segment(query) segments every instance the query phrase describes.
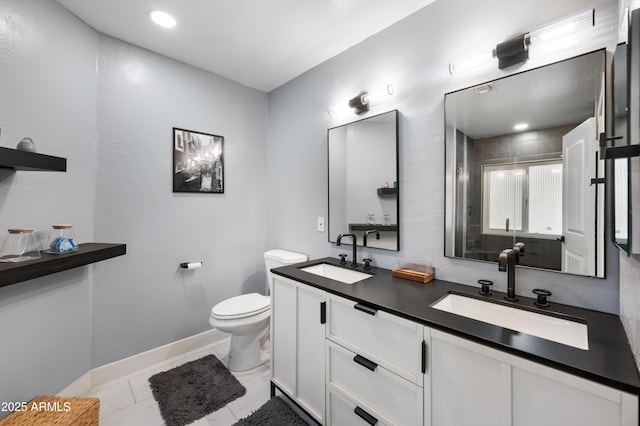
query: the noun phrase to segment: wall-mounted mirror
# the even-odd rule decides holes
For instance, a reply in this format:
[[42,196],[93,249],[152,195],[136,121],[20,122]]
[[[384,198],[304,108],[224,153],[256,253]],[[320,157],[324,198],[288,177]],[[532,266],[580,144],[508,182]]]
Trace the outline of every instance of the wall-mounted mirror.
[[335,243],[339,234],[356,233],[358,245],[363,245],[363,237],[366,231],[378,231],[378,233],[368,233],[367,246],[376,248],[399,251],[399,197],[398,174],[398,111],[395,110],[327,130],[328,132],[329,221],[328,222],[328,240]]
[[445,256],[496,263],[501,251],[519,242],[525,243],[525,256],[520,259],[521,266],[604,278],[604,178],[604,162],[598,158],[598,134],[605,131],[605,53],[604,49],[454,92],[445,94],[446,149],[446,191]]
[[[629,225],[631,216],[629,198],[630,158],[617,158],[612,160],[613,168],[613,191],[612,195],[613,201],[612,224],[613,228],[612,237],[615,245],[623,252],[628,255],[630,254],[630,244]],[[618,138],[612,141],[614,146],[623,146],[628,145],[627,128],[628,107],[627,96],[628,87],[627,80],[627,44],[623,43],[618,45],[615,52],[613,64],[613,105],[614,135]]]

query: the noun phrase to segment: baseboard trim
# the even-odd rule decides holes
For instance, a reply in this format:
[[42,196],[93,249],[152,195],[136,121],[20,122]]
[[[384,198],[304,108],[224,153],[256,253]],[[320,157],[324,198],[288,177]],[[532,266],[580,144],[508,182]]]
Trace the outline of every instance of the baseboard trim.
[[74,396],[87,394],[94,388],[117,379],[125,377],[152,365],[167,361],[173,358],[209,345],[219,343],[229,338],[231,336],[214,328],[199,334],[146,351],[90,370],[58,393],[58,396]]

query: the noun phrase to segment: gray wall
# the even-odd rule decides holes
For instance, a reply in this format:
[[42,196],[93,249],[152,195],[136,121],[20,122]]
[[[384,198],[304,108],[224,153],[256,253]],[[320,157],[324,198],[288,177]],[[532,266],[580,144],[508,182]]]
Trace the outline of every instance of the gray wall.
[[636,255],[629,257],[620,254],[620,316],[631,345],[636,360],[636,364],[640,367],[640,263],[640,256]]
[[[326,215],[326,129],[363,117],[354,115],[332,119],[326,111],[329,106],[342,103],[364,90],[372,91],[392,83],[396,89],[394,95],[373,103],[368,116],[397,108],[399,112],[400,145],[401,251],[396,253],[372,249],[361,250],[361,256],[373,258],[375,264],[389,268],[396,267],[398,258],[420,256],[435,262],[437,277],[474,285],[479,278],[493,279],[498,290],[506,291],[506,276],[495,265],[445,258],[443,254],[444,228],[444,121],[443,101],[445,93],[513,73],[604,47],[612,52],[617,42],[617,3],[613,1],[527,1],[512,2],[497,0],[479,2],[453,0],[436,2],[389,28],[305,73],[269,94],[269,132],[267,159],[269,165],[270,201],[268,205],[268,245],[303,251],[311,257],[334,256],[345,251],[326,242],[326,235],[315,231],[315,217]],[[497,43],[523,31],[583,10],[596,7],[596,25],[590,38],[582,40],[580,46],[548,54],[532,49],[530,62],[504,71],[499,71],[490,53]],[[553,290],[553,300],[613,312],[618,312],[618,278],[617,253],[610,247],[607,280],[594,279],[533,270],[518,270],[519,294],[529,295],[536,286]],[[449,63],[482,54],[491,62],[487,68],[478,67],[466,74],[449,75]]]
[[[33,138],[39,153],[67,157],[68,172],[32,172],[0,170],[0,240],[4,240],[7,228],[33,227],[44,244],[53,223],[72,223],[81,242],[92,241],[94,237],[94,145],[96,118],[96,71],[97,35],[94,31],[51,1],[2,1],[0,8],[0,146],[13,148],[25,136]],[[0,288],[0,401],[25,401],[38,394],[54,394],[91,368],[91,283],[92,267],[85,267],[6,287]]]
[[[32,136],[40,152],[68,158],[67,173],[0,171],[0,236],[9,227],[33,227],[45,238],[52,223],[73,223],[79,241],[127,243],[127,255],[86,267],[0,288],[0,401],[24,401],[36,395],[56,393],[90,369],[210,329],[208,322],[211,306],[225,298],[251,291],[265,292],[265,276],[262,255],[266,246],[266,187],[265,143],[267,131],[267,94],[96,33],[55,2],[47,0],[0,0],[0,145],[13,148],[23,136]],[[225,135],[225,194],[172,194],[172,126]],[[177,264],[184,261],[204,261],[204,268],[182,273]]]
[[[98,366],[210,329],[208,322],[211,307],[218,302],[244,292],[265,292],[264,261],[266,217],[265,144],[267,128],[267,98],[266,94],[106,36],[100,36],[98,71],[96,167],[96,240],[127,243],[127,255],[117,261],[97,265],[94,281],[93,334],[93,365]],[[224,136],[224,194],[197,194],[173,193],[172,130],[173,126]],[[181,271],[177,265],[185,261],[204,261],[202,270]]]

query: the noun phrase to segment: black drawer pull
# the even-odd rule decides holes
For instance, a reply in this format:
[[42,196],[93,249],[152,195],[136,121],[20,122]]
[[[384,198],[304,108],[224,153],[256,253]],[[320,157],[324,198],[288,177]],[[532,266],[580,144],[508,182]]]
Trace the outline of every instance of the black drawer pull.
[[422,345],[421,364],[421,369],[423,374],[426,374],[427,368],[427,354],[428,354],[426,341],[423,340]]
[[355,355],[353,359],[353,361],[362,366],[374,372],[378,365],[374,362],[360,355]]
[[321,302],[320,305],[320,322],[321,324],[325,324],[326,322],[326,302]]
[[371,315],[376,315],[377,311],[377,309],[368,306],[361,303],[356,303],[354,306],[355,310],[356,309]]
[[355,410],[354,408],[354,413],[360,417],[369,424],[372,425],[376,425],[378,421],[378,419],[374,417],[364,410],[358,406],[356,406]]

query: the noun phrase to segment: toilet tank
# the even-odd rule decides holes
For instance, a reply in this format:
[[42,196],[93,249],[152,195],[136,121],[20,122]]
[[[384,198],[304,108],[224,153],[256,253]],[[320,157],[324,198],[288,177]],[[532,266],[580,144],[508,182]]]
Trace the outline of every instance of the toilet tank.
[[268,288],[271,292],[272,281],[273,277],[270,269],[293,264],[307,261],[308,259],[306,255],[281,249],[275,249],[265,252],[264,256],[267,275]]

